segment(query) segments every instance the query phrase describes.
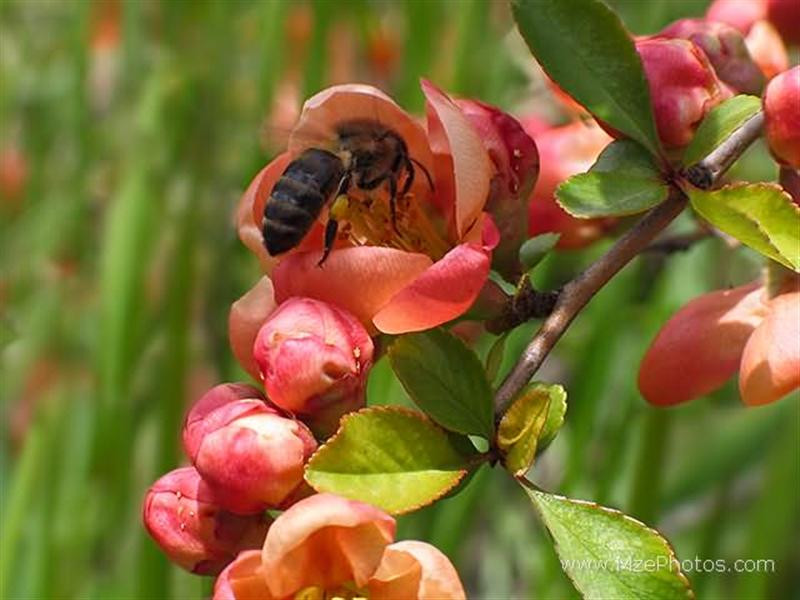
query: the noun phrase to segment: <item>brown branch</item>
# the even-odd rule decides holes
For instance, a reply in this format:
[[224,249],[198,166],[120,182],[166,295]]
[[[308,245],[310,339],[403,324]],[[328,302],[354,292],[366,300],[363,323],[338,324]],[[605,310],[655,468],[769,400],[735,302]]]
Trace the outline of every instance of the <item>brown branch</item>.
[[[495,414],[499,418],[522,387],[526,385],[573,320],[599,290],[630,261],[647,247],[653,239],[679,215],[687,204],[686,196],[677,183],[673,183],[667,200],[649,211],[610,248],[608,252],[563,287],[553,310],[544,322],[496,393],[495,398]],[[724,142],[703,160],[693,167],[696,173],[705,174],[701,183],[710,188],[716,181],[759,135],[763,126],[763,113],[759,112],[738,129]]]
[[486,322],[485,327],[490,333],[499,334],[514,328],[530,319],[547,317],[553,311],[559,296],[560,291],[540,291],[533,288],[528,277],[524,276],[515,294],[504,304],[502,312],[499,316]]
[[710,189],[717,180],[742,154],[760,134],[764,124],[764,116],[763,111],[759,111],[736,130],[721,144],[705,158],[686,170],[686,179],[695,186],[702,189]]

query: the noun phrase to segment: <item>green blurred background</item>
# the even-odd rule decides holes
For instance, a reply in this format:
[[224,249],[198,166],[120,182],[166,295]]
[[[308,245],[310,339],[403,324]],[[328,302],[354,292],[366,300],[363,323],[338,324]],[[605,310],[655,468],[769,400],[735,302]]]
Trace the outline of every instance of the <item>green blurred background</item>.
[[[186,405],[214,383],[244,379],[227,346],[227,308],[259,277],[256,261],[235,238],[234,206],[250,179],[278,148],[304,97],[333,82],[364,81],[382,86],[410,111],[423,107],[417,78],[427,76],[449,91],[490,101],[522,117],[543,102],[530,57],[513,30],[505,3],[468,0],[310,2],[0,0],[0,393],[3,423],[0,444],[0,598],[199,598],[209,595],[211,580],[187,574],[170,565],[140,527],[140,504],[147,485],[182,461],[177,438]],[[667,315],[698,293],[752,279],[759,263],[749,252],[731,253],[721,241],[709,240],[668,258],[649,256],[638,259],[597,296],[547,361],[540,377],[565,383],[569,394],[567,426],[531,476],[550,490],[620,508],[663,530],[682,559],[772,559],[774,573],[689,573],[699,598],[800,598],[800,415],[796,396],[762,409],[743,409],[732,384],[714,396],[670,411],[649,409],[635,389],[636,370],[645,347]],[[430,540],[452,556],[473,598],[567,598],[576,597],[527,501],[507,476],[484,467],[462,493],[400,520],[399,537]],[[627,26],[637,33],[651,33],[677,17],[703,14],[703,0],[616,1]],[[603,250],[599,247],[550,257],[539,271],[540,286],[562,283]],[[370,402],[406,403],[404,394],[383,360],[370,378]],[[763,150],[757,147],[742,162],[739,173],[756,178],[775,177]],[[505,368],[534,329],[530,323],[512,335]]]

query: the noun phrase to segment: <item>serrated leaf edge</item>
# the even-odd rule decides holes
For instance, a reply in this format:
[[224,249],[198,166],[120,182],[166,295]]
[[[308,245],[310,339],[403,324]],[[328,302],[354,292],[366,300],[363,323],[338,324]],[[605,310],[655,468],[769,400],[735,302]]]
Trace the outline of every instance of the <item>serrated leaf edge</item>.
[[[642,213],[647,211],[665,201],[669,193],[669,188],[660,180],[647,177],[628,177],[629,180],[636,179],[658,182],[663,193],[663,198],[659,201],[652,205],[642,209],[621,211],[610,213],[587,215],[583,215],[573,211],[562,202],[560,195],[562,188],[566,186],[569,182],[587,175],[591,174],[591,170],[571,176],[557,186],[554,194],[557,204],[567,213],[571,216],[581,219],[593,219],[628,216]],[[597,171],[597,173],[613,173],[616,171]]]
[[[570,498],[559,494],[555,494],[531,488],[529,483],[525,478],[517,477],[518,482],[525,488],[528,495],[547,495],[554,498],[596,509],[611,515],[620,516],[625,520],[639,526],[658,537],[667,547],[669,558],[679,563],[675,550],[667,538],[656,529],[625,513],[620,510],[600,505],[595,502]],[[694,600],[695,596],[691,583],[682,570],[675,571],[686,588],[687,599]],[[570,573],[564,570],[564,572],[576,588],[582,593],[584,593]],[[545,520],[538,502],[534,500],[533,504],[543,521]],[[544,522],[545,527],[557,547],[560,545]],[[595,556],[590,550],[588,553]],[[582,539],[576,536],[576,539]]]
[[[423,412],[400,406],[389,406],[368,407],[348,413],[340,418],[340,423],[335,433],[319,446],[309,459],[304,467],[303,480],[318,493],[328,491],[319,489],[308,479],[308,473],[315,458],[327,447],[337,439],[344,430],[346,422],[357,415],[369,413],[382,412],[404,413],[415,418],[435,429],[441,430],[446,436],[449,432],[437,424]],[[453,483],[427,502],[414,505],[401,511],[389,511],[381,507],[376,507],[392,515],[401,515],[416,511],[437,501],[449,493],[462,482],[470,469],[467,468],[452,471],[458,476]],[[357,500],[365,503],[363,500]]]

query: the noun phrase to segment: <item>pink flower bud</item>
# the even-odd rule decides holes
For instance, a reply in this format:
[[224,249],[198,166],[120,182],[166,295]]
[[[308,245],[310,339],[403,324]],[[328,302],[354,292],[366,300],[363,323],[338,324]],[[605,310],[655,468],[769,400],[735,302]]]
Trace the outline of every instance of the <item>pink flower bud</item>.
[[219,505],[213,492],[194,468],[179,468],[165,475],[153,484],[146,494],[143,510],[143,519],[146,529],[169,558],[188,571],[199,574],[217,574],[242,550],[261,547],[269,525],[269,520],[262,514],[247,516],[236,515],[226,511]]
[[320,301],[306,298],[290,298],[271,315],[259,332],[254,347],[254,356],[262,374],[266,391],[271,401],[286,410],[299,415],[316,431],[322,434],[334,432],[340,415],[364,406],[366,380],[373,359],[373,343],[367,332],[358,320],[348,312]]
[[[207,431],[200,441],[196,440],[195,466],[212,489],[220,505],[237,514],[247,514],[284,506],[304,488],[303,473],[304,464],[316,448],[317,444],[309,430],[301,422],[279,415],[272,407],[256,407],[253,400],[242,400],[224,405],[205,416]],[[204,424],[197,424],[197,431],[204,429]]]
[[708,9],[706,13],[707,20],[723,22],[731,25],[743,33],[747,34],[754,22],[766,17],[766,7],[765,0],[715,0]]
[[765,130],[768,143],[772,153],[778,161],[795,169],[800,168],[800,65],[782,73],[771,80],[768,85],[764,95]]
[[527,200],[539,173],[539,155],[535,143],[517,120],[496,107],[473,100],[460,100],[456,103],[478,132],[494,166],[495,173],[491,181],[490,193],[485,208],[491,215],[501,234],[500,243],[493,252],[492,263],[494,268],[505,274],[517,273],[518,249],[527,236],[526,225]]
[[710,110],[732,94],[718,78],[706,55],[694,44],[686,40],[651,37],[636,40],[636,48],[642,60],[649,87],[657,129],[662,142],[668,148],[683,147],[690,142],[698,125]]
[[670,38],[686,39],[692,42],[703,51],[713,66],[718,77],[737,91],[750,94],[760,94],[766,81],[759,67],[751,57],[742,34],[735,28],[724,23],[697,19],[682,19],[665,28],[660,35]]
[[788,44],[800,44],[800,3],[796,0],[766,0],[766,17],[777,29],[784,40]]
[[228,424],[238,417],[253,413],[264,412],[278,413],[266,404],[263,394],[258,390],[250,385],[237,383],[228,383],[218,385],[206,392],[192,407],[186,417],[182,434],[184,450],[191,461],[195,460],[197,452],[205,435]]

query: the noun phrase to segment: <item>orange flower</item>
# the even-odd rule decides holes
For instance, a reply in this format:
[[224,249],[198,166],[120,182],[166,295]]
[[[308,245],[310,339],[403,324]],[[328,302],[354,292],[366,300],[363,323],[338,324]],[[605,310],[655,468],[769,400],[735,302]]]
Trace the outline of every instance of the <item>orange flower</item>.
[[641,364],[639,374],[639,388],[644,397],[653,404],[664,406],[678,404],[709,393],[719,388],[738,370],[740,391],[743,401],[749,405],[765,404],[779,399],[800,385],[800,292],[792,292],[769,299],[763,287],[756,282],[733,289],[708,293],[692,300],[677,312],[662,328],[648,350]]
[[215,584],[214,600],[278,600],[298,598],[316,600],[331,597],[385,599],[463,599],[465,594],[457,573],[447,557],[434,547],[422,542],[410,541],[391,543],[395,533],[395,519],[372,506],[329,494],[318,494],[298,502],[278,517],[270,528],[260,556],[253,552],[243,552],[220,576]]
[[[258,255],[264,269],[271,276],[278,303],[292,296],[311,297],[334,304],[354,314],[372,332],[398,333],[430,328],[460,316],[471,306],[488,277],[492,249],[499,243],[497,229],[484,211],[494,167],[477,131],[456,103],[430,83],[422,82],[427,101],[428,132],[384,94],[373,87],[362,85],[343,85],[330,88],[309,99],[291,136],[288,151],[274,160],[258,174],[243,197],[238,212],[239,235],[245,244]],[[391,223],[388,185],[370,191],[351,189],[328,208],[342,224],[333,250],[320,269],[324,214],[297,247],[278,257],[267,256],[259,227],[268,196],[291,160],[310,147],[337,148],[337,126],[353,120],[378,121],[402,138],[414,163],[415,177],[408,194],[397,199],[397,220]]]

